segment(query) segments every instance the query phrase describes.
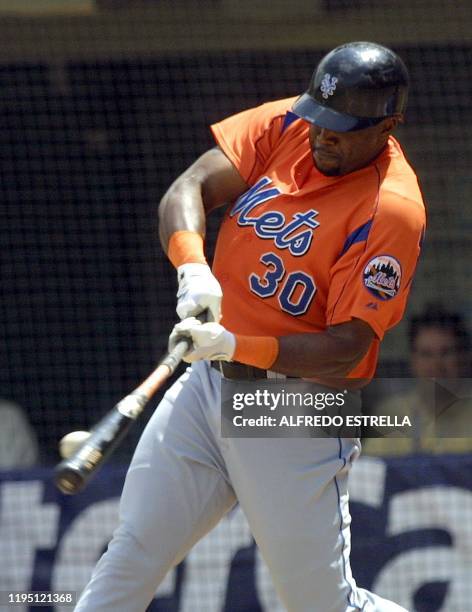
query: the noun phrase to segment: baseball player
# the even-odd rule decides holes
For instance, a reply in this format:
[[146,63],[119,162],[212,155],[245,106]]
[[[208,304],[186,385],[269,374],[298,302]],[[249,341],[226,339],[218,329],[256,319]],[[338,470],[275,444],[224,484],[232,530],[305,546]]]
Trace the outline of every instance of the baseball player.
[[[211,127],[218,146],[204,154],[170,186],[160,205],[160,239],[178,274],[177,313],[182,320],[171,333],[170,347],[182,336],[192,337],[193,346],[186,358],[192,365],[167,392],[142,435],[127,475],[120,505],[120,525],[80,599],[77,611],[144,611],[164,577],[237,501],[241,504],[280,598],[291,612],[397,612],[405,609],[356,586],[349,565],[350,537],[347,484],[348,470],[361,450],[357,438],[222,438],[220,434],[220,387],[222,377],[249,380],[280,375],[315,379],[322,390],[333,376],[367,380],[374,375],[379,345],[386,331],[402,318],[425,227],[424,207],[417,179],[392,132],[402,120],[407,101],[408,73],[401,59],[389,49],[369,42],[354,42],[337,47],[320,61],[306,93],[298,97],[271,102],[230,117]],[[209,267],[204,252],[205,218],[213,209],[228,204],[218,237],[213,267]],[[203,324],[194,316],[207,309],[212,321]]]

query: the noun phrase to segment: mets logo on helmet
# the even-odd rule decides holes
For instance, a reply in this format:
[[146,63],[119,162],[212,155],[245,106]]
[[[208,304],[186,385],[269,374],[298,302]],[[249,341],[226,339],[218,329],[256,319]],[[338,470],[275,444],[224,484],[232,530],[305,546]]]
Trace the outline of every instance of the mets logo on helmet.
[[326,99],[330,96],[333,95],[336,89],[336,85],[338,81],[338,78],[333,76],[333,77],[327,72],[322,79],[320,89],[322,93],[322,97]]
[[401,266],[397,259],[389,255],[380,255],[370,260],[364,269],[363,276],[364,285],[369,292],[377,298],[381,300],[389,300],[396,296],[400,288],[401,278],[402,274],[401,270]]

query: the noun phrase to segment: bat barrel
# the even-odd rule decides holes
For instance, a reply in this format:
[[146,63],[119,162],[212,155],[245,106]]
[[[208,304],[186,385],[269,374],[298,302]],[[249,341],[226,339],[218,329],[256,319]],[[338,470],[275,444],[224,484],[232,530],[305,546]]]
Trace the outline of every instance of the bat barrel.
[[55,468],[54,479],[55,485],[62,493],[66,494],[73,495],[81,491],[86,484],[87,480],[81,472],[78,466],[70,466],[67,462],[62,462]]
[[113,411],[102,419],[92,431],[90,436],[77,450],[71,457],[65,459],[56,466],[54,473],[54,481],[59,490],[65,494],[73,495],[82,490],[94,473],[106,460],[120,443],[136,420],[122,414],[116,406]]

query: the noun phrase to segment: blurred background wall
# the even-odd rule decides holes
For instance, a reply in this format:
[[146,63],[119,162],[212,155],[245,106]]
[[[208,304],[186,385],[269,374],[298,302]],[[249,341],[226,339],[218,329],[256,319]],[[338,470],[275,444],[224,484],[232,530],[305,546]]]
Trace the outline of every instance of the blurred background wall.
[[[42,462],[56,461],[56,441],[71,429],[84,429],[147,375],[164,349],[174,318],[175,273],[160,250],[157,239],[156,206],[169,183],[198,155],[213,145],[207,125],[225,116],[267,100],[302,93],[319,58],[333,46],[349,40],[371,40],[393,47],[404,59],[411,70],[412,84],[407,121],[397,133],[419,174],[428,206],[429,228],[408,311],[412,314],[432,299],[439,299],[472,318],[472,281],[469,271],[472,253],[472,4],[464,0],[251,0],[10,0],[0,0],[0,205],[2,225],[2,268],[0,396],[23,406],[39,437]],[[405,323],[391,332],[384,344],[379,373],[393,376],[405,373],[406,350]],[[121,450],[127,457],[139,433],[139,427]],[[211,223],[210,248],[217,218]]]

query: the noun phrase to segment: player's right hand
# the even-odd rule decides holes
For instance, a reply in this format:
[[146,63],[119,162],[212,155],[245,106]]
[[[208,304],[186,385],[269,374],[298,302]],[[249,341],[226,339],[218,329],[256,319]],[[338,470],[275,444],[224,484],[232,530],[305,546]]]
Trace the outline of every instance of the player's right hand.
[[221,308],[222,290],[218,281],[213,275],[209,266],[205,264],[197,263],[187,263],[177,267],[178,281],[177,304],[176,311],[180,319],[184,319],[191,316],[196,316],[208,308],[209,314],[209,319],[219,323],[221,316]]
[[182,359],[189,364],[202,359],[207,360],[217,360],[230,361],[234,354],[236,346],[236,339],[234,335],[218,323],[214,322],[203,323],[194,317],[189,317],[174,326],[169,338],[168,349],[171,353],[178,342],[183,338],[189,338],[192,342],[192,346]]

